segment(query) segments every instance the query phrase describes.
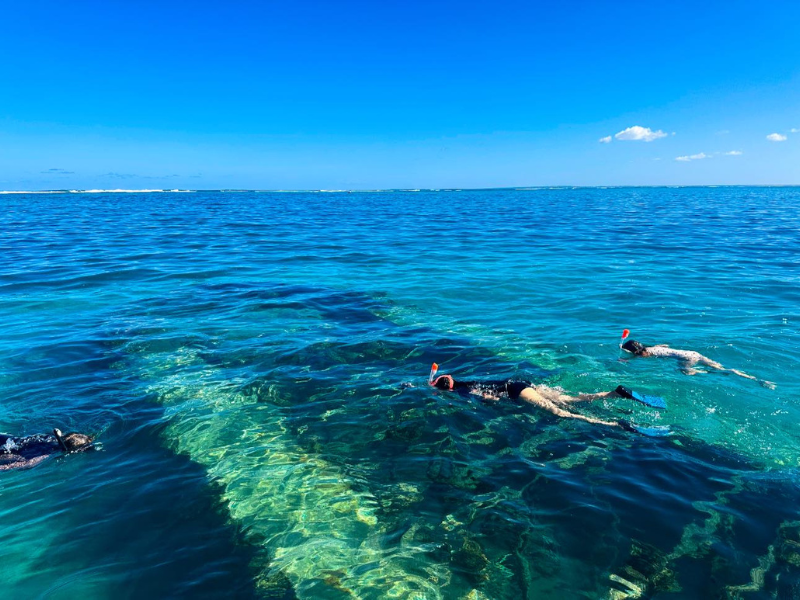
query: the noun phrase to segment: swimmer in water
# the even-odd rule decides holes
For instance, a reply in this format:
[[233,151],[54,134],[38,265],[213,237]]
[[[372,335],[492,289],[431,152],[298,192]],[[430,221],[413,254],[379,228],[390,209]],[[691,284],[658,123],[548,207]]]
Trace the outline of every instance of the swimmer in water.
[[775,384],[768,381],[762,380],[738,370],[725,368],[721,364],[693,351],[674,349],[665,344],[647,346],[635,340],[628,340],[621,345],[622,349],[637,356],[647,357],[672,358],[679,360],[682,372],[688,375],[693,375],[706,372],[695,368],[698,365],[709,367],[719,371],[732,373],[741,377],[759,382],[763,386],[774,390]]
[[578,419],[590,423],[622,428],[628,431],[639,431],[627,421],[609,421],[586,416],[566,409],[576,402],[604,399],[624,398],[635,399],[651,406],[656,406],[642,399],[664,401],[659,398],[643,396],[620,385],[614,391],[585,394],[574,396],[566,395],[556,388],[519,381],[457,381],[450,375],[441,375],[429,383],[438,389],[476,395],[488,400],[496,401],[505,396],[514,400],[519,399],[545,410],[559,417]]
[[68,454],[86,451],[93,448],[93,439],[86,435],[72,432],[65,435],[56,427],[52,435],[46,434],[38,434],[21,437],[16,437],[0,434],[0,470],[24,469],[34,467],[52,455],[60,453]]

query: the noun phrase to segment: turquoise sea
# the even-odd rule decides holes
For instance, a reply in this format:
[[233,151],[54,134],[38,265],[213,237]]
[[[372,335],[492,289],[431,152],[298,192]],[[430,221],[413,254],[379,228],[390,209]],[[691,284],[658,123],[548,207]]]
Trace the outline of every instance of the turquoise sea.
[[[0,431],[17,435],[49,431],[53,426],[96,434],[102,450],[50,460],[30,470],[0,472],[0,580],[8,598],[449,598],[800,598],[800,188],[721,187],[318,193],[231,192],[7,194],[0,198]],[[660,412],[624,399],[579,406],[583,413],[669,429],[671,436],[651,437],[556,417],[528,405],[467,399],[425,385],[433,361],[458,378],[526,378],[574,392],[609,390],[620,384],[666,397],[669,410]],[[774,391],[736,376],[716,373],[686,376],[672,360],[624,358],[617,347],[623,327],[637,340],[689,349],[777,384]]]

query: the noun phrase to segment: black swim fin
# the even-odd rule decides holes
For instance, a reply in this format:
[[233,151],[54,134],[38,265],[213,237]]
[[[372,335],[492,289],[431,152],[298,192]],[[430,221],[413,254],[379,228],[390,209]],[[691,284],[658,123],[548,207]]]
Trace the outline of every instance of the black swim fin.
[[616,393],[625,398],[632,399],[641,403],[647,406],[659,409],[666,409],[667,405],[664,399],[661,397],[649,395],[645,395],[620,385],[615,390]]

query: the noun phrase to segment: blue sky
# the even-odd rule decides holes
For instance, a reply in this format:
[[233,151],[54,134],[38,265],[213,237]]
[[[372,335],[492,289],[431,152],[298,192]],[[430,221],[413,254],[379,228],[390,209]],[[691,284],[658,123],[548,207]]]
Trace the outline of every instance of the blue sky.
[[193,1],[30,1],[3,4],[0,25],[0,189],[174,188],[331,189],[577,185],[800,184],[800,4],[796,0],[763,2],[587,2],[429,2]]

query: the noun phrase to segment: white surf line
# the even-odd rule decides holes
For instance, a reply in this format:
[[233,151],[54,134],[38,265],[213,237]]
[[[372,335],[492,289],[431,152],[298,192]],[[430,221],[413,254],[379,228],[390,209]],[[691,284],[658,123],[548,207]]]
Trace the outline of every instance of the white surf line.
[[215,368],[206,365],[194,350],[185,349],[174,354],[140,355],[142,376],[148,380],[147,391],[156,395],[166,408],[167,436],[174,449],[205,467],[210,478],[221,484],[231,517],[264,540],[270,559],[270,570],[260,576],[257,585],[265,588],[270,585],[270,576],[280,572],[289,579],[299,599],[314,598],[331,593],[330,587],[353,598],[393,598],[415,600],[442,598],[440,588],[450,583],[449,565],[429,561],[426,547],[409,544],[385,550],[381,540],[386,533],[375,516],[376,502],[369,492],[358,491],[355,483],[338,467],[300,448],[273,407],[238,393],[234,384],[221,380]]

